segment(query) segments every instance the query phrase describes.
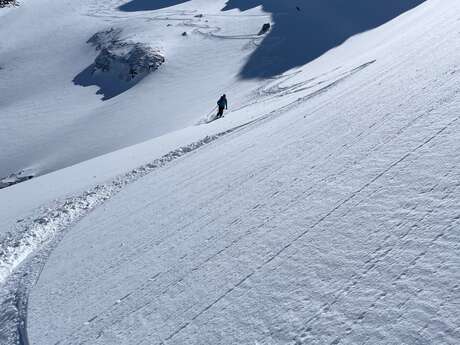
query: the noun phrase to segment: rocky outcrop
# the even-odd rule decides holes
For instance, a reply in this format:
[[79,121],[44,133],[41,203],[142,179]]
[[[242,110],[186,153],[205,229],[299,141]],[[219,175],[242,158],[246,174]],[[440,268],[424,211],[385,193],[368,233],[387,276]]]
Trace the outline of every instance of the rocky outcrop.
[[96,94],[104,94],[103,100],[107,100],[120,94],[132,87],[149,74],[159,68],[165,61],[165,59],[158,49],[153,48],[144,43],[121,39],[121,30],[112,28],[110,30],[99,32],[92,36],[87,42],[95,47],[99,53],[91,65],[74,78],[74,83],[83,86],[89,86],[94,85],[99,86],[100,90]]
[[119,39],[122,30],[111,29],[110,30],[98,33],[89,39],[88,43],[93,44],[100,53],[95,59],[94,68],[94,72],[109,72],[116,71],[121,79],[128,81],[132,80],[139,76],[144,76],[150,72],[156,70],[165,62],[165,58],[161,55],[159,51],[152,48],[143,43],[138,43],[127,41],[123,41]]

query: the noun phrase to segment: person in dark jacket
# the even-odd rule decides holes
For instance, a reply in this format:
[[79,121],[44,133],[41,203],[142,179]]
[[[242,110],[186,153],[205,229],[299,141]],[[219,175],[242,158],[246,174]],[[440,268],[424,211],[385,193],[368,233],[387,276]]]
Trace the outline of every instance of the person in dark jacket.
[[221,96],[217,103],[218,107],[218,112],[216,118],[217,119],[223,117],[224,109],[228,109],[228,105],[226,96],[225,94]]

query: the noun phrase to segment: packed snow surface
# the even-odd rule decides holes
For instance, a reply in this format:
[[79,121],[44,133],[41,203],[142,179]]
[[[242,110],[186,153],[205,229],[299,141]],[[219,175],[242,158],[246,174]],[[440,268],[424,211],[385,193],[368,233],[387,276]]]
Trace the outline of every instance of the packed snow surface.
[[[438,0],[377,1],[374,8],[364,1],[353,1],[340,16],[338,1],[177,0],[83,1],[77,4],[47,0],[8,10],[0,21],[32,18],[27,6],[51,16],[39,3],[52,5],[65,16],[58,19],[66,39],[42,48],[34,30],[47,37],[48,23],[38,30],[33,21],[17,42],[31,44],[62,72],[40,88],[35,78],[48,73],[31,69],[34,92],[1,108],[3,121],[29,132],[41,127],[31,121],[21,128],[11,114],[24,114],[26,98],[35,104],[48,130],[56,117],[55,110],[68,108],[73,115],[52,126],[54,134],[33,135],[22,143],[8,136],[3,171],[5,177],[23,171],[39,174],[55,171],[0,191],[0,344],[252,344],[276,345],[325,344],[460,344],[460,83],[459,38],[460,4]],[[102,37],[116,48],[141,44],[165,55],[165,63],[114,97],[101,101],[99,85],[84,87],[71,82],[79,72],[52,55],[68,43],[70,50],[60,57],[84,55],[79,71],[93,64],[100,51],[86,43],[90,37]],[[224,119],[212,122],[212,108],[221,91],[228,94],[231,108]],[[2,61],[15,62],[13,40],[0,45]],[[33,171],[24,154],[29,152],[42,168]],[[7,72],[7,77],[20,86],[19,70]],[[312,48],[308,55],[299,45],[303,36]],[[264,23],[273,23],[263,36],[258,35]],[[82,142],[63,153],[61,145]],[[55,142],[46,146],[37,145],[38,138]],[[151,140],[118,151],[114,150],[147,139]],[[107,133],[110,129],[120,133],[116,139]],[[74,27],[76,21],[86,21],[82,28]],[[329,22],[338,24],[328,32]],[[158,104],[154,114],[149,106]]]

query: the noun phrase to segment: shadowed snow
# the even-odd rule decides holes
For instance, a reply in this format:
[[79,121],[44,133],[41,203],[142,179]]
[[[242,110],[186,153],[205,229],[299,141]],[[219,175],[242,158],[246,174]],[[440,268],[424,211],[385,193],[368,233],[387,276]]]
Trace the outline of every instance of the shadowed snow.
[[245,78],[266,78],[275,76],[295,67],[301,66],[319,57],[331,49],[336,47],[355,35],[377,27],[410,10],[424,2],[426,0],[353,0],[349,1],[339,0],[307,0],[291,1],[269,0],[228,0],[224,10],[238,9],[244,11],[261,5],[263,10],[272,14],[274,23],[273,28],[259,47],[251,56],[241,72],[241,76]]

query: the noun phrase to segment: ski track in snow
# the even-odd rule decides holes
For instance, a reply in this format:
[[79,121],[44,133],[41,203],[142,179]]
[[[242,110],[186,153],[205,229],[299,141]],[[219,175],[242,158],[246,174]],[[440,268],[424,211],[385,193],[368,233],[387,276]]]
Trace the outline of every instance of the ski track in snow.
[[[58,233],[69,226],[117,193],[125,186],[172,161],[213,141],[223,136],[248,126],[279,115],[318,95],[322,94],[359,71],[375,62],[374,60],[342,74],[335,80],[317,90],[263,116],[257,119],[211,136],[206,137],[199,141],[173,151],[150,163],[135,169],[125,175],[121,176],[106,184],[98,185],[77,197],[72,197],[62,202],[58,202],[36,212],[41,216],[32,216],[31,218],[18,220],[16,228],[4,234],[0,239],[0,284],[4,283],[16,267],[38,248]],[[262,92],[271,96],[278,92],[283,96],[309,89],[309,87],[299,88],[299,83],[289,88],[279,88],[279,83],[268,90]],[[235,111],[268,99],[264,99],[235,109]],[[260,91],[258,98],[264,95]],[[277,95],[273,97],[281,97]],[[284,79],[283,82],[289,79]]]
[[[448,131],[456,131],[458,127],[458,116],[432,134],[428,136],[419,144],[392,162],[366,183],[354,191],[301,233],[294,237],[280,249],[273,253],[250,272],[233,284],[225,291],[207,304],[201,306],[193,304],[185,312],[192,311],[187,321],[181,324],[164,338],[165,343],[177,336],[202,316],[238,290],[246,290],[250,285],[245,283],[264,271],[270,265],[277,261],[276,266],[295,256],[297,252],[296,243],[304,236],[319,226],[336,213],[352,202],[383,177],[388,176],[393,169],[416,157],[417,152],[423,149]],[[349,282],[335,292],[330,294],[330,299],[319,308],[318,312],[305,321],[304,327],[298,330],[299,336],[294,343],[307,345],[310,335],[314,334],[315,323],[327,315],[339,300],[344,298],[360,285],[366,277],[378,269],[379,265],[396,252],[400,251],[412,241],[411,236],[424,221],[440,210],[429,208],[426,213],[422,214],[419,218],[400,225],[390,234],[385,238],[364,263],[363,267],[357,268],[357,272],[351,276]],[[444,236],[450,233],[458,224],[458,220],[454,220],[450,225],[441,228],[417,250],[408,266],[403,268],[394,278],[390,285],[396,286],[407,276],[433,247],[443,241]],[[111,328],[117,324],[112,322],[114,309],[119,309],[126,300],[134,298],[137,293],[143,294],[154,287],[149,286],[152,281],[157,281],[163,273],[155,273],[145,285],[140,286],[122,298],[102,314],[96,315],[85,324],[80,330],[87,335],[89,325],[96,321],[101,322],[112,320]],[[202,269],[254,231],[269,224],[270,218],[263,222],[261,226],[252,229],[231,241],[227,245],[211,255],[198,265],[189,269],[190,274]],[[386,291],[376,293],[374,300],[368,310],[358,315],[351,325],[349,324],[343,335],[333,340],[330,344],[334,345],[338,344],[353,332],[355,324],[361,323],[381,299],[385,299]],[[448,189],[441,185],[431,187],[430,193],[444,192],[440,199],[448,199],[459,192],[460,184]],[[137,305],[131,305],[128,314],[141,312],[157,299],[151,296],[149,301],[139,298],[142,303]],[[158,297],[186,280],[187,274],[176,280],[169,281]],[[64,344],[75,343],[84,338],[78,337],[78,332],[59,342]],[[286,205],[284,209],[287,210],[302,199],[308,191],[308,189]],[[404,305],[417,296],[414,295],[398,306],[400,310],[404,311]],[[449,177],[453,174],[458,174],[454,166],[446,173],[445,177]],[[453,285],[449,290],[454,294],[459,285]],[[360,205],[358,200],[347,212]],[[103,333],[99,333],[94,339],[101,337]],[[422,332],[428,325],[419,328]],[[417,290],[418,295],[424,290]],[[393,141],[396,137],[388,139]],[[235,219],[234,224],[239,222]],[[277,268],[271,267],[272,271]]]
[[58,202],[54,205],[38,211],[42,216],[20,220],[17,228],[5,234],[0,240],[0,301],[0,308],[5,312],[3,321],[0,318],[0,339],[5,338],[8,342],[15,338],[22,345],[29,344],[27,337],[26,324],[26,313],[28,293],[28,286],[34,283],[39,276],[39,272],[46,261],[46,257],[50,252],[44,253],[45,257],[31,258],[30,267],[25,267],[23,272],[16,274],[15,270],[29,257],[38,252],[52,248],[56,243],[50,243],[54,240],[62,238],[63,231],[119,192],[125,186],[138,180],[146,175],[170,162],[207,144],[246,125],[244,125],[210,136],[206,137],[199,141],[175,150],[152,162],[136,169],[105,184],[98,185],[79,196],[69,198],[62,202]]
[[79,196],[70,198],[52,207],[40,210],[41,216],[20,220],[17,228],[4,234],[0,240],[0,284],[4,283],[13,271],[31,254],[45,244],[57,234],[77,221],[92,210],[117,193],[125,186],[136,181],[154,170],[159,168],[170,162],[215,140],[224,135],[228,134],[249,124],[246,124],[205,138],[199,141],[173,151],[149,164],[139,167],[107,184],[98,185]]
[[[167,163],[219,138],[236,130],[272,116],[276,113],[280,113],[280,108],[259,119],[205,138],[199,141],[173,151],[151,163],[133,170],[127,174],[118,178],[107,184],[98,185],[88,191],[84,192],[81,196],[69,198],[62,203],[58,202],[54,205],[38,210],[39,217],[33,216],[29,219],[20,219],[16,228],[0,237],[0,284],[5,282],[8,277],[16,267],[42,244],[47,242],[55,234],[72,224],[83,216],[118,192],[126,185],[133,182]],[[296,105],[297,101],[288,106]]]
[[[90,318],[86,323],[64,339],[60,339],[59,344],[78,344],[84,339],[97,341],[108,331],[116,329],[123,330],[131,317],[139,314],[144,318],[154,318],[155,306],[159,299],[165,298],[183,285],[223,258],[250,238],[257,238],[268,230],[272,221],[297,206],[310,200],[318,191],[318,186],[340,180],[346,173],[357,169],[358,164],[381,151],[388,150],[394,158],[383,164],[361,185],[351,190],[302,231],[284,234],[285,242],[277,249],[254,261],[254,265],[249,272],[241,271],[227,284],[228,288],[214,292],[204,300],[192,300],[181,310],[169,315],[172,324],[157,335],[154,330],[140,340],[139,344],[158,336],[158,343],[181,343],[181,335],[193,326],[199,328],[199,321],[212,311],[225,314],[225,309],[231,307],[233,298],[247,294],[268,272],[276,270],[301,254],[304,237],[315,231],[327,231],[324,225],[332,218],[340,218],[348,215],[372,196],[377,195],[388,182],[379,182],[383,179],[390,179],[418,160],[421,152],[440,144],[440,139],[452,138],[452,134],[459,130],[459,117],[444,118],[442,122],[435,114],[436,110],[453,101],[458,94],[458,90],[454,90],[451,94],[437,101],[430,109],[400,123],[399,127],[378,141],[368,144],[367,149],[355,159],[333,169],[324,169],[329,172],[320,181],[311,181],[310,187],[304,186],[296,192],[296,180],[285,189],[265,198],[267,204],[285,197],[290,198],[282,208],[262,219],[259,225],[243,229],[238,228],[244,215],[234,219],[224,231],[209,237],[207,246],[201,247],[204,256],[199,255],[183,268],[176,267],[170,271],[153,273],[147,282],[136,287],[109,307]],[[406,220],[397,225],[385,236],[378,228],[367,236],[383,236],[378,245],[340,288],[327,294],[327,300],[298,327],[292,344],[306,344],[319,339],[322,331],[320,323],[324,321],[360,288],[391,260],[405,253],[408,263],[395,272],[390,272],[389,288],[398,289],[401,285],[408,284],[412,270],[416,270],[426,257],[445,242],[459,224],[460,215],[453,213],[449,219],[433,228],[428,237],[421,241],[417,234],[426,222],[437,218],[444,208],[437,204],[424,204],[422,200],[412,207],[410,201],[402,208],[411,210]],[[359,326],[378,309],[379,303],[387,298],[389,290],[376,290],[365,309],[338,328],[332,340],[323,343],[337,345],[343,342],[349,343]],[[426,186],[420,185],[417,195],[424,195],[429,201],[434,195],[437,200],[446,201],[446,207],[452,207],[451,202],[459,192],[460,185],[438,183],[425,192]],[[330,164],[336,157],[348,152],[363,142],[395,114],[389,114],[381,119],[382,123],[370,126],[367,133],[362,133],[324,158],[323,165]],[[421,297],[425,289],[418,288],[396,306],[400,314],[396,320],[405,318],[405,306]],[[178,232],[197,222],[204,227],[212,225],[214,218],[206,219],[202,214],[182,224],[178,224]],[[457,283],[447,288],[447,298],[438,305],[437,313],[441,313],[443,309],[455,295],[458,288]],[[443,178],[450,181],[459,179],[456,160],[444,172]],[[275,166],[260,174],[257,179],[263,180],[280,170],[283,166]],[[155,246],[161,246],[177,232],[155,239]],[[250,212],[254,215],[266,205],[254,205]],[[227,191],[222,189],[214,198],[215,202],[225,196]],[[419,332],[426,332],[430,325],[428,321],[420,326]],[[407,138],[413,135],[408,146],[400,145]],[[421,242],[410,252],[406,251],[415,242]],[[177,265],[184,264],[187,258],[186,253]],[[441,260],[437,265],[441,268],[446,264]],[[145,243],[146,250],[153,243]],[[246,180],[239,180],[244,187]],[[149,295],[147,302],[142,296]],[[389,147],[398,149],[393,152]]]
[[[177,149],[143,166],[137,168],[107,183],[97,185],[78,196],[59,201],[38,210],[28,218],[18,220],[15,229],[4,234],[0,240],[0,285],[3,289],[0,294],[1,306],[3,310],[12,309],[15,311],[7,317],[0,328],[0,335],[9,333],[12,328],[17,330],[8,336],[17,338],[21,345],[27,345],[26,314],[28,290],[38,278],[47,257],[62,237],[67,229],[122,190],[126,186],[138,180],[157,169],[226,135],[244,129],[251,125],[260,124],[267,120],[273,119],[298,106],[304,102],[327,91],[361,70],[373,64],[374,60],[331,78],[333,82],[325,80],[310,87],[321,85],[319,89],[295,100],[256,119],[246,123],[213,135],[206,137],[199,141]],[[291,77],[286,76],[274,86],[264,87],[254,93],[256,98],[271,97],[277,97],[277,92],[283,95],[309,90],[309,87],[299,88],[312,80],[284,88],[278,86],[282,83],[286,83]],[[30,261],[27,266],[16,272],[15,271],[23,262]],[[262,101],[260,100],[234,110],[239,110]],[[17,326],[11,328],[11,323]]]

